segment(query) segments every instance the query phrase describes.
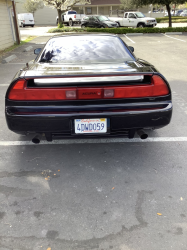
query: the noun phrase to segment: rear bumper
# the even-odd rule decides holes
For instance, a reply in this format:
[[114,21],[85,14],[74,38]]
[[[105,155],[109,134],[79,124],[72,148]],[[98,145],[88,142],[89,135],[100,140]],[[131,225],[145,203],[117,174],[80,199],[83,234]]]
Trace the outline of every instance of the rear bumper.
[[[95,106],[73,107],[58,107],[54,106],[34,107],[6,107],[6,118],[9,129],[18,134],[30,134],[43,133],[50,138],[85,138],[117,137],[130,137],[136,130],[144,128],[145,129],[160,128],[169,124],[172,116],[172,102],[163,102],[161,103],[124,104],[113,107],[112,105]],[[79,135],[75,134],[74,123],[74,119],[82,119],[85,118],[107,118],[107,125],[108,129],[106,134],[89,134]]]
[[144,26],[146,27],[156,27],[157,25],[157,23],[153,23],[155,24],[148,24]]

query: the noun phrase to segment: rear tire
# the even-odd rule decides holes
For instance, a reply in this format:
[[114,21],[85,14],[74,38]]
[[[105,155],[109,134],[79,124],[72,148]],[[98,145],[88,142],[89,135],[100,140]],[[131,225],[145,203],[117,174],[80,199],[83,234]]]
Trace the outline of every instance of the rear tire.
[[73,26],[73,21],[71,20],[69,20],[69,25],[70,27]]
[[81,28],[84,29],[87,27],[85,25],[81,25]]
[[30,26],[33,27],[34,27],[34,25]]
[[119,22],[115,22],[118,24],[118,27],[121,27]]

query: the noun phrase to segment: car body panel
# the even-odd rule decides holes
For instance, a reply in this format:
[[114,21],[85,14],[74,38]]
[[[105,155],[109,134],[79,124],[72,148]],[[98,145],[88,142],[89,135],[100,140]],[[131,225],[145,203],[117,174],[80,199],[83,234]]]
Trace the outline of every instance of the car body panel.
[[[116,62],[96,64],[67,64],[42,63],[39,61],[42,53],[34,60],[16,74],[7,91],[5,99],[5,112],[8,128],[18,134],[45,134],[47,140],[63,138],[89,138],[112,137],[126,137],[133,138],[136,131],[142,129],[155,129],[163,127],[169,124],[172,116],[172,110],[171,91],[167,81],[153,65],[148,62],[141,59],[137,59],[129,49],[134,59],[126,62]],[[86,85],[90,86],[100,84],[101,86],[111,84],[115,86],[134,84],[142,84],[135,81],[130,83],[128,78],[121,81],[121,77],[135,77],[140,76],[150,76],[157,75],[163,79],[168,87],[169,91],[167,95],[163,96],[136,98],[79,100],[41,101],[15,101],[9,99],[9,92],[18,79],[42,80],[51,79],[63,79],[70,77],[74,80],[65,82],[65,86],[81,86]],[[107,118],[107,132],[104,134],[75,134],[74,119],[88,119],[97,118]],[[49,86],[56,87],[55,83],[51,80]],[[96,82],[91,82],[89,77],[96,78]],[[86,83],[81,78],[87,78]],[[61,80],[60,84],[61,88],[63,85]],[[103,35],[95,35],[101,37]],[[113,35],[108,35],[112,38]]]
[[[113,28],[118,27],[117,23],[111,20],[100,20],[99,17],[101,16],[97,15],[93,15],[91,16],[86,16],[86,17],[82,19],[81,23],[81,27],[82,26],[93,28],[99,28],[103,27],[108,28]],[[105,17],[104,15],[103,17]]]

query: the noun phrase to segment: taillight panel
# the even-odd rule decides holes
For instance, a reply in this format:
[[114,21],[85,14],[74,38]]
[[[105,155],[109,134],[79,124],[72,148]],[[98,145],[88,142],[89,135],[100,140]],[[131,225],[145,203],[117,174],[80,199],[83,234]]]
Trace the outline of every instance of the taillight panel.
[[161,96],[165,96],[169,94],[169,89],[167,85],[163,79],[158,75],[153,75],[151,79],[151,83],[149,84],[127,85],[117,86],[113,86],[107,87],[109,86],[99,87],[55,87],[27,87],[27,81],[24,79],[18,79],[10,89],[8,95],[8,99],[16,101],[44,101],[73,100],[82,100],[105,99],[115,99],[132,98],[155,97]]

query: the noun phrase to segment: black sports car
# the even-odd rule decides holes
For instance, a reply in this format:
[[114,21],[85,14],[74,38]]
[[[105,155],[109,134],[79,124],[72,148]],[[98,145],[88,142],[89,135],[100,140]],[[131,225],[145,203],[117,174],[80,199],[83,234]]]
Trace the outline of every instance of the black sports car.
[[81,27],[83,28],[87,27],[96,28],[114,28],[118,27],[118,24],[115,22],[110,20],[108,17],[99,15],[94,15],[96,16],[86,16],[82,19],[81,23]]
[[136,131],[142,139],[148,138],[143,129],[156,129],[161,128],[169,124],[172,116],[172,110],[171,91],[168,83],[164,76],[157,71],[154,66],[141,59],[137,59],[133,53],[133,48],[126,45],[119,36],[108,34],[79,34],[77,35],[67,35],[54,37],[49,40],[43,49],[35,49],[36,59],[28,63],[26,67],[22,69],[16,74],[7,91],[5,104],[6,108],[6,118],[9,129],[16,133],[25,135],[34,134],[33,142],[39,143],[40,139],[40,135],[45,135],[47,141],[60,138],[89,138],[112,137],[124,137],[133,138]]

